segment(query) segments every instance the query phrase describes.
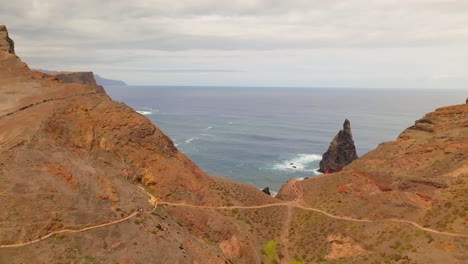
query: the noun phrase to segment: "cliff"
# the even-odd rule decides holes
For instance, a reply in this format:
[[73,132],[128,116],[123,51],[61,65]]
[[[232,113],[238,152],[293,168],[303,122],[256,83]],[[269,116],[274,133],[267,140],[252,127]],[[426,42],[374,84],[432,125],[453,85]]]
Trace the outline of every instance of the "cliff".
[[[88,80],[86,81],[95,83],[94,82],[98,85],[103,86],[125,86],[128,85],[124,82],[120,80],[115,80],[104,78],[100,76],[97,74],[93,74],[92,79],[88,74],[92,72],[81,72],[81,74],[86,75],[88,75],[84,78],[77,78],[79,79]],[[49,75],[65,74],[69,74],[73,73],[76,74],[79,72],[71,72],[55,71],[40,69],[34,69],[32,70],[36,71]],[[83,81],[79,80],[78,81],[78,82],[83,83]],[[68,82],[67,81],[62,79],[62,81]]]
[[118,80],[108,79],[100,76],[96,74],[95,73],[94,77],[99,85],[106,86],[127,86],[127,85],[124,81]]
[[277,197],[273,198],[250,186],[206,174],[176,148],[169,138],[147,119],[124,104],[115,102],[98,89],[88,73],[67,74],[66,79],[30,71],[14,54],[5,49],[0,51],[0,263],[276,263],[290,263],[297,260],[306,263],[462,263],[467,259],[466,194],[468,167],[468,104],[442,108],[428,114],[402,133],[397,140],[381,144],[378,148],[345,167],[342,171],[298,181],[292,179],[283,186]]
[[[108,262],[126,262],[129,257],[141,263],[148,259],[163,259],[170,263],[177,263],[184,259],[201,263],[208,259],[220,263],[237,256],[225,255],[219,246],[221,242],[229,250],[234,235],[241,233],[231,219],[215,213],[207,215],[203,212],[193,212],[191,221],[207,234],[192,232],[176,223],[178,212],[188,212],[186,208],[157,206],[156,201],[198,206],[251,205],[273,203],[275,198],[265,196],[262,192],[250,186],[243,185],[221,178],[209,176],[178,151],[170,139],[147,119],[124,104],[112,101],[96,84],[91,73],[62,73],[50,75],[32,71],[13,54],[6,50],[0,50],[0,196],[2,208],[0,212],[0,263],[63,263],[74,259],[80,263],[86,262],[87,255],[98,256]],[[249,243],[241,247],[244,253],[252,254]],[[49,243],[58,239],[64,242],[55,247]],[[159,248],[143,253],[136,253],[144,248]],[[74,232],[89,230],[84,236]],[[201,234],[210,242],[202,242]],[[31,242],[39,247],[27,246]],[[168,215],[171,210],[175,216]]]

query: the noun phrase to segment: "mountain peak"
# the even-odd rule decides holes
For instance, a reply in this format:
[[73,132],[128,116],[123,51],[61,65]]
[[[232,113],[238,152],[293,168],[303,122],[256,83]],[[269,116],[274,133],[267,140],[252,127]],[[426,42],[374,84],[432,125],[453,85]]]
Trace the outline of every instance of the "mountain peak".
[[5,51],[9,53],[15,54],[14,47],[14,41],[9,37],[8,32],[8,31],[5,25],[0,24],[0,51]]

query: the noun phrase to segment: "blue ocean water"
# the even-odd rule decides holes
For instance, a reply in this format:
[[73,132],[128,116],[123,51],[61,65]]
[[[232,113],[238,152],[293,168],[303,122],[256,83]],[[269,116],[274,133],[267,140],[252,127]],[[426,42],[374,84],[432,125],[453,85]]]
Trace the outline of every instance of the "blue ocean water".
[[350,120],[358,155],[361,155],[375,148],[379,143],[395,139],[402,130],[410,126],[425,114],[441,106],[464,103],[468,92],[459,90],[359,89],[320,88],[224,87],[195,87],[129,86],[127,87],[106,87],[106,91],[114,100],[123,102],[146,116],[172,139],[178,148],[207,173],[225,177],[260,188],[268,186],[274,191],[278,190],[283,183],[292,177],[301,178],[314,176],[320,160],[332,139],[341,128],[346,117]]

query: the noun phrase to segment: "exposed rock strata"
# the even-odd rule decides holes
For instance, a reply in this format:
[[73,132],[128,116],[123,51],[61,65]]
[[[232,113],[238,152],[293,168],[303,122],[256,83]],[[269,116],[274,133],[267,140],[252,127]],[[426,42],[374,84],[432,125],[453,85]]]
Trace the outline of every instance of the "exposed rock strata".
[[350,237],[346,237],[343,233],[337,233],[328,235],[327,239],[330,244],[329,250],[325,258],[328,259],[337,259],[351,257],[355,257],[361,255],[367,254],[368,252],[361,244],[357,243],[354,239]]
[[57,72],[59,73],[50,74],[59,80],[65,83],[73,83],[88,84],[96,86],[97,90],[102,93],[106,93],[104,89],[101,85],[98,85],[96,81],[92,72]]
[[346,119],[343,125],[343,129],[337,134],[331,142],[327,151],[323,155],[322,159],[320,162],[320,167],[319,172],[326,173],[335,172],[340,170],[354,160],[358,158],[351,131],[350,123],[348,119]]

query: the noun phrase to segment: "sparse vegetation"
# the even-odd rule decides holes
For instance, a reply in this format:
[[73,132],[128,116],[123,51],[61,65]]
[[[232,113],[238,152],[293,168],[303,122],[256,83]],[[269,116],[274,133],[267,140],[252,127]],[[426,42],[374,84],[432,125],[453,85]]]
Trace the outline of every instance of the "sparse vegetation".
[[277,243],[275,240],[271,240],[263,247],[262,252],[262,253],[266,255],[265,262],[265,264],[271,264],[276,263],[277,252],[276,251]]

